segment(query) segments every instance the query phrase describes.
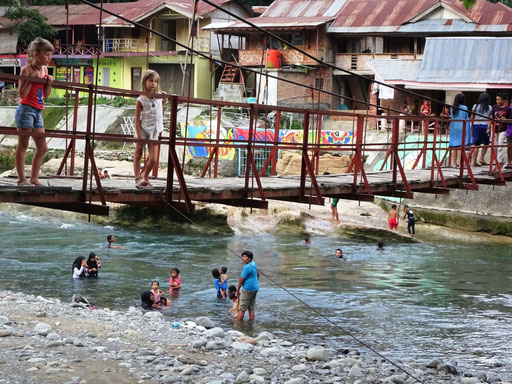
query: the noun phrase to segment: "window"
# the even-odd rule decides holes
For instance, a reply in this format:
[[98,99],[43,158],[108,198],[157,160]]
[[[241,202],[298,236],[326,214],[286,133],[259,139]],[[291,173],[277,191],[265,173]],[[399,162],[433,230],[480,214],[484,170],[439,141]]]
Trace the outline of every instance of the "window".
[[301,46],[305,45],[305,40],[303,31],[298,33],[295,33],[292,35],[291,44],[295,46]]
[[322,78],[316,78],[315,81],[315,88],[322,90],[324,89],[324,79]]

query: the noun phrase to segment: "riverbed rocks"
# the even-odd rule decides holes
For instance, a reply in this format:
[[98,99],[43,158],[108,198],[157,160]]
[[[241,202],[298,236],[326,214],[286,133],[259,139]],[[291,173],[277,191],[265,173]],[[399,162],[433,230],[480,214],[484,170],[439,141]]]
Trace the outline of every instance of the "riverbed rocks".
[[[249,336],[229,328],[232,323],[216,324],[207,317],[181,320],[165,312],[145,311],[131,306],[125,311],[73,307],[56,299],[45,298],[0,290],[0,368],[3,372],[0,383],[160,383],[229,384],[241,383],[296,384],[344,383],[351,384],[409,384],[415,382],[410,376],[396,367],[371,355],[348,348],[335,351],[323,345],[310,345],[305,340],[279,337],[264,331]],[[474,384],[485,381],[487,375],[465,372],[456,363],[439,360],[426,363],[400,362],[401,368],[429,384]],[[47,314],[43,323],[37,314],[43,312]]]

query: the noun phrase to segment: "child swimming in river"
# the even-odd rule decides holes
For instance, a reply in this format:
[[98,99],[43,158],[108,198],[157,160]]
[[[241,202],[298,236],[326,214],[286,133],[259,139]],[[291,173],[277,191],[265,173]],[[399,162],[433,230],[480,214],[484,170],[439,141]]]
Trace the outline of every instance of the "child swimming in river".
[[236,295],[236,291],[237,289],[235,285],[230,285],[228,288],[228,295],[229,299],[233,302],[233,307],[228,311],[228,315],[229,314],[233,313],[234,317],[236,317],[238,312],[238,303],[239,301],[237,296]]

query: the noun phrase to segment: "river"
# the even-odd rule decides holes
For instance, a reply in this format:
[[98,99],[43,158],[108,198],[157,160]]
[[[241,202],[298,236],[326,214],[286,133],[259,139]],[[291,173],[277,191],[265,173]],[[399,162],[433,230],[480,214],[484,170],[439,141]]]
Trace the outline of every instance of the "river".
[[[222,236],[116,229],[74,220],[42,215],[31,215],[29,210],[14,210],[0,205],[1,248],[0,288],[69,300],[73,293],[81,293],[96,305],[120,309],[139,305],[140,292],[149,288],[152,280],[160,281],[162,290],[167,291],[170,268],[180,268],[183,284],[181,294],[166,313],[170,318],[192,318],[205,314],[225,328],[235,328],[250,333],[267,330],[307,341],[327,343],[335,348],[357,348],[364,353],[369,352],[262,276],[255,324],[236,325],[226,314],[231,303],[216,299],[210,271],[213,267],[227,266],[230,283],[235,283],[243,266],[238,256],[244,248],[254,251],[256,263],[263,272],[342,327],[392,359],[430,360],[435,357],[458,362],[460,366],[476,371],[492,372],[503,378],[512,378],[512,352],[509,338],[512,333],[512,261],[509,245],[489,243],[448,243],[386,244],[384,251],[377,251],[374,243],[336,237],[314,237],[308,246],[301,237],[281,237],[267,234]],[[98,279],[72,280],[71,265],[77,255],[87,256],[90,251],[97,251],[103,264]],[[107,233],[114,233],[116,239],[125,249],[100,250]],[[333,255],[337,247],[342,247],[347,260],[336,260]]]

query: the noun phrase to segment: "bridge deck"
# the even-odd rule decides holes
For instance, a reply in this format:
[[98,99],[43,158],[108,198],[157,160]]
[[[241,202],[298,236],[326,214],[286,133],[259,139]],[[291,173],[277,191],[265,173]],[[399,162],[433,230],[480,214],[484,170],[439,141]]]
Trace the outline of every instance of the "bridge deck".
[[[65,209],[64,205],[83,202],[81,178],[57,177],[40,178],[49,186],[39,187],[17,187],[15,178],[5,177],[0,179],[0,202],[6,202],[39,205]],[[250,202],[251,198],[259,199],[260,195],[255,181],[248,194],[244,187],[244,177],[214,178],[203,178],[185,177],[191,200],[247,206],[249,205],[263,207],[267,204],[255,204]],[[136,188],[132,177],[116,177],[112,179],[102,179],[101,183],[106,201],[110,202],[130,204],[163,204],[166,179],[152,179],[153,187]],[[363,182],[354,187],[352,174],[316,176],[323,197],[337,197],[351,199],[373,200],[373,196],[368,194]],[[300,199],[300,176],[282,176],[280,177],[262,177],[261,181],[266,199],[276,199],[308,203],[316,201]],[[392,171],[381,171],[366,173],[372,194],[401,197],[405,197],[404,187],[399,176],[395,187],[392,182]],[[427,169],[406,170],[407,181],[411,191],[447,194],[449,189],[444,188],[440,178],[431,181],[431,171]],[[468,178],[461,184],[459,176],[459,169],[442,168],[447,188],[467,188]],[[489,175],[488,167],[473,168],[474,177],[478,184],[504,185],[496,177]],[[93,182],[92,195],[89,190],[85,201],[100,202],[98,190]],[[173,201],[181,200],[179,184],[175,181],[173,191]],[[305,194],[315,196],[315,192],[307,180]],[[512,172],[506,169],[505,178],[512,181]]]

